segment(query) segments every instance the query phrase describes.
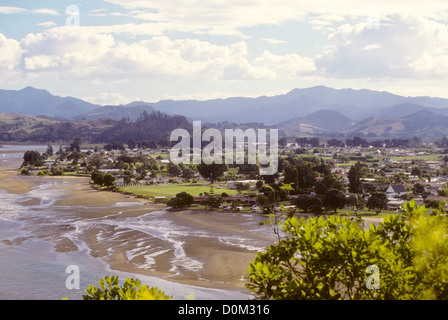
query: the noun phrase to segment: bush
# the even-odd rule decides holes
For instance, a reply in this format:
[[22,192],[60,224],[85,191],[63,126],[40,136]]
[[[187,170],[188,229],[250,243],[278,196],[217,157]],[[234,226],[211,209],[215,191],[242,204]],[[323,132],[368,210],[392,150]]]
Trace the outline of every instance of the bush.
[[293,202],[294,206],[295,204],[298,209],[305,211],[303,212],[310,212],[315,214],[319,214],[322,213],[322,206],[323,206],[321,198],[319,196],[303,195],[299,195]]
[[111,277],[107,276],[103,279],[100,279],[98,288],[91,285],[85,290],[86,294],[83,296],[83,300],[171,300],[173,297],[168,296],[162,291],[155,287],[150,288],[146,285],[142,285],[139,279],[125,279],[125,281],[120,287],[118,276],[113,276]]
[[194,202],[194,200],[193,196],[185,192],[181,192],[177,194],[175,194],[177,195],[169,200],[168,199],[167,205],[173,208],[183,208],[191,206]]
[[[285,237],[275,245],[268,246],[265,251],[258,253],[254,262],[250,264],[248,288],[260,299],[406,299],[448,299],[448,223],[448,219],[445,214],[428,215],[426,207],[417,205],[412,201],[403,205],[403,213],[399,215],[391,215],[384,218],[384,222],[376,226],[372,224],[366,230],[361,221],[337,216],[303,219],[292,218],[286,219],[282,226]],[[365,271],[372,266],[378,267],[380,291],[367,287],[369,273]]]

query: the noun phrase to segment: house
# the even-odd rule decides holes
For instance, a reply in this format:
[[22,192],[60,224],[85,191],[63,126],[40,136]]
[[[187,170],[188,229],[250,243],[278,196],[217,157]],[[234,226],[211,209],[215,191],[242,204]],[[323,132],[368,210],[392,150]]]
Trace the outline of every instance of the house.
[[403,200],[398,199],[388,200],[387,206],[389,210],[395,210],[400,209],[404,202]]
[[389,198],[393,198],[393,197],[402,195],[407,193],[407,191],[404,185],[400,184],[394,184],[396,185],[391,185],[387,188],[386,193],[388,197]]
[[226,187],[229,189],[233,189],[244,188],[244,186],[248,185],[248,189],[255,190],[255,183],[259,180],[244,180],[232,181],[228,180],[230,181],[226,181]]
[[100,169],[99,171],[105,174],[110,173],[114,175],[116,175],[122,170],[118,169]]
[[431,168],[440,168],[444,163],[440,161],[429,161],[429,160],[424,163]]
[[157,203],[161,203],[166,201],[166,197],[164,196],[155,196],[154,198],[154,202]]

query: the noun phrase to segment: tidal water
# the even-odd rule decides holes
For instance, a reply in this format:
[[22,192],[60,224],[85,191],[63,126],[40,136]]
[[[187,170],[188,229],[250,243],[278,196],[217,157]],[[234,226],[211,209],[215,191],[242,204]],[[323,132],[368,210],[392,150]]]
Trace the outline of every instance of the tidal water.
[[[254,252],[262,250],[268,243],[250,235],[226,233],[216,233],[203,229],[199,230],[179,224],[164,210],[123,218],[119,216],[130,206],[138,206],[135,202],[117,202],[112,205],[113,212],[110,217],[103,214],[97,218],[95,214],[104,211],[111,212],[111,207],[58,204],[58,200],[64,199],[69,191],[77,187],[71,179],[58,178],[32,177],[35,186],[25,193],[15,194],[0,189],[0,299],[32,299],[57,300],[66,297],[70,299],[81,299],[85,289],[91,284],[97,285],[99,279],[107,275],[119,275],[122,280],[126,277],[138,277],[143,283],[160,288],[177,299],[182,299],[193,293],[196,299],[249,299],[253,297],[247,292],[203,287],[182,284],[159,277],[111,270],[104,258],[104,254],[99,258],[92,257],[92,249],[80,236],[91,230],[99,230],[97,241],[107,247],[107,253],[124,252],[128,260],[132,262],[134,267],[151,271],[158,257],[170,254],[170,273],[193,272],[200,270],[203,266],[201,261],[187,254],[185,247],[189,237],[201,238],[205,241],[217,241],[226,245]],[[0,151],[0,168],[18,168],[22,162],[23,153],[27,150],[45,151],[47,146],[4,146]],[[66,273],[66,267],[74,265],[79,268],[80,289],[68,289],[66,282],[71,273]],[[253,215],[247,215],[240,218],[242,222],[256,227],[257,217]],[[68,244],[76,247],[76,250],[55,250]],[[61,244],[61,238],[67,241]]]

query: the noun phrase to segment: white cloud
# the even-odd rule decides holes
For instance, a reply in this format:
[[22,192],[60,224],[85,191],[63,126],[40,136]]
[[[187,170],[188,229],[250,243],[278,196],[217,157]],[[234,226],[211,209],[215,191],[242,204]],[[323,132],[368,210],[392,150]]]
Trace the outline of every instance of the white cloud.
[[56,23],[52,21],[47,21],[45,22],[37,23],[37,25],[45,28],[51,28],[56,26]]
[[38,9],[32,10],[32,13],[38,14],[55,15],[55,16],[59,15],[58,11],[57,11],[53,9],[43,8]]
[[247,44],[242,41],[229,45],[216,45],[209,42],[192,39],[182,39],[172,40],[165,36],[156,36],[145,40],[128,43],[117,41],[109,34],[99,34],[95,32],[87,32],[90,29],[61,27],[51,29],[42,33],[28,34],[21,42],[20,46],[24,53],[22,57],[23,63],[22,67],[23,71],[35,74],[40,72],[53,73],[61,79],[100,81],[110,81],[140,78],[162,78],[178,76],[198,75],[203,78],[213,79],[232,80],[275,79],[275,74],[266,67],[252,64],[247,57],[248,51]]
[[255,59],[254,63],[259,66],[266,66],[272,69],[276,69],[285,72],[290,76],[294,78],[305,75],[311,75],[316,71],[316,67],[312,58],[302,57],[296,54],[275,55],[266,50],[261,56]]
[[20,77],[19,66],[22,53],[23,52],[18,41],[11,39],[6,38],[3,34],[0,34],[0,81],[5,82],[18,80]]
[[382,48],[380,47],[382,46],[378,43],[375,43],[367,45],[362,48],[361,49],[361,50],[366,51],[374,50]]
[[368,29],[365,22],[354,25],[341,25],[330,38],[334,48],[316,58],[316,64],[319,70],[323,75],[335,77],[360,78],[417,78],[444,77],[448,76],[448,46],[448,28],[446,24],[434,21],[424,17],[395,15],[387,17],[380,25],[379,29]]
[[23,13],[27,13],[32,12],[30,13],[38,14],[55,15],[55,16],[59,15],[58,11],[53,9],[43,8],[36,9],[32,10],[29,10],[24,8],[7,6],[0,6],[0,14],[10,14]]
[[25,12],[26,10],[27,9],[17,7],[1,6],[0,7],[0,14],[11,14]]
[[60,66],[61,59],[59,57],[52,55],[53,56],[45,55],[41,55],[37,56],[25,57],[24,61],[24,65],[25,69],[32,71],[35,71],[49,69]]
[[184,1],[130,0],[126,1],[116,0],[105,0],[133,11],[136,18],[142,19],[153,22],[162,22],[179,31],[183,31],[182,26],[187,26],[191,30],[213,34],[243,35],[241,29],[261,25],[278,25],[290,21],[304,21],[326,30],[331,30],[330,25],[339,24],[349,19],[353,19],[358,22],[385,17],[396,14],[415,15],[436,19],[445,19],[448,11],[445,0],[432,0],[430,5],[419,0],[399,0],[392,2],[388,0],[375,0],[374,5],[357,0],[323,0],[319,1],[297,0],[293,1],[287,0],[250,0],[246,1],[228,0],[211,0],[206,2],[198,0],[190,0],[186,6]]
[[286,44],[287,42],[283,40],[276,39],[270,38],[264,38],[261,40],[268,42],[268,43],[276,45],[277,44]]
[[255,67],[250,65],[246,60],[240,59],[240,61],[231,64],[224,67],[221,76],[218,78],[221,80],[276,80],[276,74],[268,68],[264,67]]
[[135,9],[139,13],[134,17],[154,22],[163,22],[170,25],[178,31],[183,31],[182,26],[187,26],[191,30],[213,34],[242,35],[240,28],[253,27],[261,24],[268,25],[277,24],[292,20],[303,20],[305,15],[301,6],[286,0],[278,0],[274,3],[270,1],[248,0],[250,1],[225,0],[204,1],[196,0],[189,1],[187,6],[183,1],[157,1],[153,0],[145,1],[133,0],[124,2],[116,0],[106,0],[129,9]]
[[138,100],[140,100],[138,98],[134,99],[130,99],[126,97],[119,93],[116,93],[104,92],[94,97],[90,97],[84,98],[84,100],[94,104],[103,105],[114,105],[127,104],[133,101]]

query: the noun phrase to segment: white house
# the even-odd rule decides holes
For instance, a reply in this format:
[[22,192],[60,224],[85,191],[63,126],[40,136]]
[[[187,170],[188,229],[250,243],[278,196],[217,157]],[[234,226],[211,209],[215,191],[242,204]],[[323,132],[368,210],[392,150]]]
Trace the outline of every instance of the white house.
[[400,184],[396,184],[394,185],[390,185],[386,191],[388,198],[393,198],[393,197],[402,195],[407,193],[405,186]]

